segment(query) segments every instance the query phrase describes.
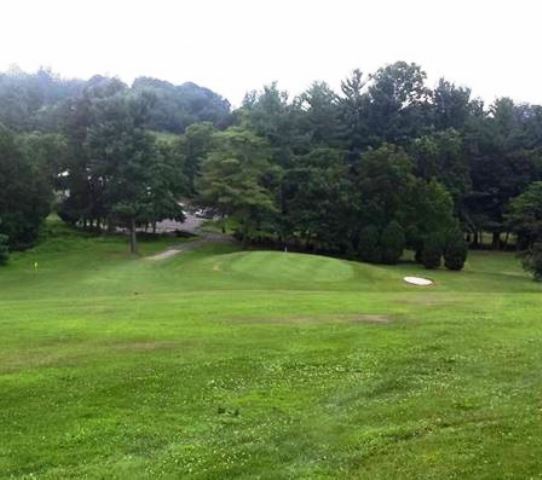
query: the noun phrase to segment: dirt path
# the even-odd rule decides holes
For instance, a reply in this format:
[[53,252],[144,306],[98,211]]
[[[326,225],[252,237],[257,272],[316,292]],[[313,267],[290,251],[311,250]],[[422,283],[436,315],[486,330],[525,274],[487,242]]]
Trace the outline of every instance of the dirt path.
[[156,261],[163,260],[179,254],[197,249],[204,245],[216,243],[223,243],[221,244],[232,243],[235,241],[232,237],[226,235],[215,233],[206,233],[201,235],[201,237],[195,240],[191,241],[171,247],[157,254],[146,257],[147,260]]

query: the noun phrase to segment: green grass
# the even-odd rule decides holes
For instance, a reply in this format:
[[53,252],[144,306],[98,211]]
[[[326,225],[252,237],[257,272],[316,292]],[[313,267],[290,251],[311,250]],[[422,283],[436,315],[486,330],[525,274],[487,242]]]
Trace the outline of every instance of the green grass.
[[[13,255],[11,263],[0,271],[0,477],[58,479],[102,478],[287,479],[359,478],[364,479],[515,479],[542,478],[542,383],[541,286],[531,281],[510,253],[472,252],[465,272],[425,271],[412,263],[383,267],[316,256],[277,252],[241,252],[229,245],[209,246],[158,262],[128,256],[125,238],[87,237],[61,229],[33,250]],[[400,279],[407,274],[430,276],[436,285],[426,288],[408,286]],[[171,239],[142,244],[143,254],[148,255],[165,248]]]

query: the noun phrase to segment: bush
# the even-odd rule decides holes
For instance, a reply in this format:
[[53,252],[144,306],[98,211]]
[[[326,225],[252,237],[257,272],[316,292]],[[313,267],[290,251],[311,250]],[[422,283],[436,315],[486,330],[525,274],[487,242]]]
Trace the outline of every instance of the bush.
[[381,249],[379,243],[380,239],[380,235],[379,231],[376,227],[371,225],[366,227],[362,230],[360,235],[359,250],[360,258],[364,261],[372,263],[380,263],[382,258]]
[[9,240],[7,235],[0,234],[0,265],[4,265],[7,263],[9,256],[9,248],[8,244],[9,244],[8,240]]
[[449,236],[444,253],[444,265],[450,270],[458,271],[462,269],[467,258],[468,252],[468,247],[463,237],[462,231],[455,231]]
[[542,242],[536,242],[530,249],[526,251],[521,254],[523,266],[525,270],[529,271],[533,274],[533,278],[537,281],[542,281]]
[[382,262],[388,264],[394,264],[398,262],[402,255],[405,247],[405,236],[404,231],[400,224],[397,221],[393,220],[384,229],[380,238],[380,242],[382,257]]
[[424,240],[423,248],[421,255],[421,261],[424,267],[428,269],[434,269],[440,267],[442,258],[442,243],[440,238],[435,235],[431,235]]

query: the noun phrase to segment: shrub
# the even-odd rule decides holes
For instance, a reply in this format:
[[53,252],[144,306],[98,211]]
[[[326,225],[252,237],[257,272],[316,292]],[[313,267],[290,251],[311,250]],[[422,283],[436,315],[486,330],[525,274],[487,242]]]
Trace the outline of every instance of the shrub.
[[7,235],[0,234],[0,265],[4,265],[7,263],[9,256],[9,248],[8,244],[9,244],[8,240],[9,240]]
[[536,242],[530,249],[526,251],[521,254],[522,258],[523,267],[528,271],[532,272],[533,276],[536,281],[542,281],[542,242]]
[[440,267],[441,263],[442,255],[442,243],[440,238],[436,235],[429,235],[424,241],[423,248],[421,256],[421,261],[424,267],[428,269],[434,269]]
[[383,230],[380,238],[380,242],[382,257],[382,262],[388,264],[394,264],[398,262],[402,255],[405,247],[405,236],[404,231],[400,224],[397,221],[393,220]]
[[462,269],[467,258],[468,252],[468,246],[464,239],[461,231],[455,231],[449,236],[444,253],[444,265],[450,270],[458,271]]
[[362,230],[360,235],[359,250],[360,258],[364,261],[372,263],[378,263],[382,260],[381,249],[379,245],[380,237],[379,230],[374,226],[371,225],[366,227]]

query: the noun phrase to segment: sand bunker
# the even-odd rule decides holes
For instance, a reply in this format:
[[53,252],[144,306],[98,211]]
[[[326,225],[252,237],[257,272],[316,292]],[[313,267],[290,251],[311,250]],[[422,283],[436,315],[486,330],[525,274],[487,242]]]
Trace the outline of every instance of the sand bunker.
[[416,285],[419,286],[428,286],[434,284],[431,280],[420,277],[416,277],[409,276],[405,277],[404,276],[404,281],[410,284]]

